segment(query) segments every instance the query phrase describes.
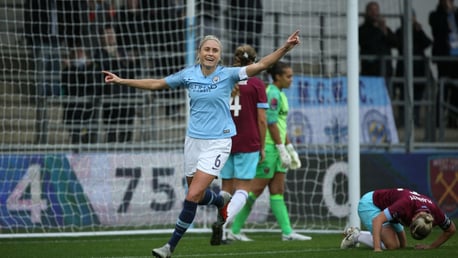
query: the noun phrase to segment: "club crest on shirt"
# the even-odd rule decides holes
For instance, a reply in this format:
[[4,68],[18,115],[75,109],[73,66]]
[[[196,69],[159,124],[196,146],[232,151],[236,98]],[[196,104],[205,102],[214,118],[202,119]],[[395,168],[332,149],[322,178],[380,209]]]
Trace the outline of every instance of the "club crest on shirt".
[[219,82],[220,79],[219,76],[215,76],[214,78],[213,76],[212,82],[215,83]]
[[278,100],[276,98],[272,98],[274,99],[271,99],[269,106],[270,106],[270,109],[275,110],[278,108]]

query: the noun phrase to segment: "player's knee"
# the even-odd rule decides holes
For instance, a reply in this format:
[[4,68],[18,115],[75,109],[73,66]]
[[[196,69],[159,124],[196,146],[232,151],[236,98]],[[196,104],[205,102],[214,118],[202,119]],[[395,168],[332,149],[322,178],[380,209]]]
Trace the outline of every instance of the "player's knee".
[[188,191],[188,192],[185,199],[188,201],[198,203],[203,199],[204,193],[200,192],[192,191]]
[[401,246],[399,238],[397,234],[393,228],[389,226],[387,226],[382,228],[382,240],[386,249],[391,250],[395,249],[399,249]]
[[385,243],[385,246],[387,250],[391,250],[398,249],[400,248],[400,244],[396,243]]
[[395,237],[391,237],[388,239],[384,239],[383,242],[385,246],[386,249],[389,250],[399,249],[401,246],[400,247],[400,242],[397,236],[393,236]]

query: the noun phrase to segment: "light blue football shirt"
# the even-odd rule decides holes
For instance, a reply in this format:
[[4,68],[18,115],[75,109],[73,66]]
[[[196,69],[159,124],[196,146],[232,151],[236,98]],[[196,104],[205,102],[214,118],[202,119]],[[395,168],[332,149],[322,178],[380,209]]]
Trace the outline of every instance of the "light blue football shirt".
[[199,64],[198,64],[182,70],[165,78],[167,84],[170,88],[187,87],[190,104],[190,117],[187,132],[188,137],[203,139],[216,139],[229,138],[236,134],[236,129],[230,113],[230,98],[231,92],[235,85],[241,80],[247,79],[246,71],[246,67],[230,67],[218,66],[214,72],[208,76],[204,76],[202,72]]

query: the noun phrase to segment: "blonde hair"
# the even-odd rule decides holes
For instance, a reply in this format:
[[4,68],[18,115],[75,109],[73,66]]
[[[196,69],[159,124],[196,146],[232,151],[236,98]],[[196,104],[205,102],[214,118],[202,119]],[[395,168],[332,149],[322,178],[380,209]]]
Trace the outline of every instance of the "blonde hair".
[[[223,48],[222,44],[218,37],[217,37],[213,35],[207,35],[201,40],[198,47],[197,52],[201,52],[200,51],[203,45],[206,41],[213,40],[219,45],[221,54],[222,54]],[[200,63],[199,53],[198,55],[197,53],[196,62],[196,63]],[[221,61],[220,59],[219,61]]]
[[428,236],[431,232],[433,227],[433,223],[434,219],[432,215],[428,213],[420,213],[411,224],[410,227],[411,234],[414,239],[419,240],[423,239]]

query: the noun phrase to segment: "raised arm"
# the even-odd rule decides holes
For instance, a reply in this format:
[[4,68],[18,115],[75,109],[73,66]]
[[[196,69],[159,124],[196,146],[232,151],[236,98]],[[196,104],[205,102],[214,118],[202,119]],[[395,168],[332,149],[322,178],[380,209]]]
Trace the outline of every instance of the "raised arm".
[[248,65],[246,71],[248,76],[251,77],[256,75],[265,70],[278,61],[289,51],[293,48],[300,43],[299,34],[299,30],[297,30],[292,34],[291,34],[283,46],[279,48],[272,53],[264,57],[259,61],[255,63]]
[[105,75],[105,82],[108,83],[114,83],[128,86],[141,89],[150,90],[157,90],[169,88],[165,81],[164,79],[125,79],[121,78],[113,73],[106,71],[102,71]]

